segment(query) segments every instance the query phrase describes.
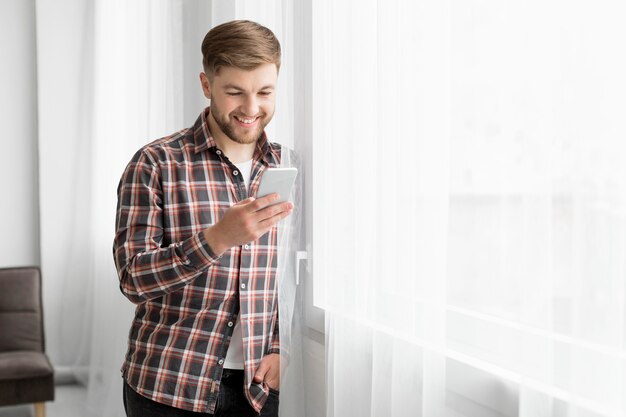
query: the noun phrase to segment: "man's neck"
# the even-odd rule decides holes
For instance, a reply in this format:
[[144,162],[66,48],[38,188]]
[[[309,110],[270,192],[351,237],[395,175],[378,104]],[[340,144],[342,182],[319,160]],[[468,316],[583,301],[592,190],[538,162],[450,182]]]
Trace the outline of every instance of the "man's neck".
[[234,141],[225,135],[211,116],[208,117],[209,130],[211,135],[219,148],[229,159],[233,163],[247,162],[253,158],[256,147],[256,142],[249,144],[241,144]]

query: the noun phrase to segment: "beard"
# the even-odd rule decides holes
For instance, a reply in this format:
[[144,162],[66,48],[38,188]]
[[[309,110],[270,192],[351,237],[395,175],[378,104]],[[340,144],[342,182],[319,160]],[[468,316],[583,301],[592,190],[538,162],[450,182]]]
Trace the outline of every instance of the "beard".
[[211,98],[210,113],[221,131],[230,139],[239,144],[247,145],[256,142],[262,134],[265,128],[271,119],[273,115],[268,115],[264,113],[257,115],[258,119],[258,127],[254,129],[246,129],[237,125],[234,114],[228,115],[224,115],[216,105],[212,97]]

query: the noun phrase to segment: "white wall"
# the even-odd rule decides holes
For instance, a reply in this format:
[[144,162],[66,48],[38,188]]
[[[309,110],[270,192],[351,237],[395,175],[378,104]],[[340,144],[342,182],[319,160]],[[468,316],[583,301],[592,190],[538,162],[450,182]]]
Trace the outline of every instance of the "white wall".
[[1,151],[0,174],[0,217],[1,221],[0,258],[0,267],[40,265],[39,242],[37,123],[36,49],[35,36],[35,0],[3,0],[0,4],[0,51],[2,51],[2,64],[0,70],[0,123],[3,133],[0,140]]

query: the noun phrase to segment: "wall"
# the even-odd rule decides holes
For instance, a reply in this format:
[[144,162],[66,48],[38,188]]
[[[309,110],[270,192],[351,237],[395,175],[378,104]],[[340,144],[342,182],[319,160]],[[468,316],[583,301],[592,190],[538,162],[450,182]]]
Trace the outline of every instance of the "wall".
[[1,225],[0,254],[0,267],[40,265],[39,242],[38,182],[37,109],[36,57],[35,28],[35,0],[5,0],[0,3],[0,48],[3,64],[0,69],[0,124],[2,128],[0,174],[1,187],[0,210]]

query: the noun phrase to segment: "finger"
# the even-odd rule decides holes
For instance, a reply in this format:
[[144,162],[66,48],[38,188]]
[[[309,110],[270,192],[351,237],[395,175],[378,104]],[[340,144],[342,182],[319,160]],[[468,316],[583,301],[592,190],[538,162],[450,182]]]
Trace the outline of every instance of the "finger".
[[262,361],[254,376],[253,381],[257,383],[260,383],[264,381],[266,375],[268,370],[268,366],[263,362]]
[[280,370],[279,366],[272,366],[267,372],[264,379],[264,382],[273,389],[274,389],[278,390],[280,386]]
[[261,222],[267,219],[269,219],[279,214],[293,209],[293,204],[289,202],[282,203],[278,203],[260,210],[255,213],[257,222]]
[[278,201],[280,197],[278,193],[273,193],[256,199],[256,201],[253,206],[256,212],[257,211],[274,204]]
[[292,208],[290,208],[286,211],[282,211],[277,214],[270,217],[258,223],[259,225],[264,231],[261,235],[267,232],[272,226],[292,213]]

